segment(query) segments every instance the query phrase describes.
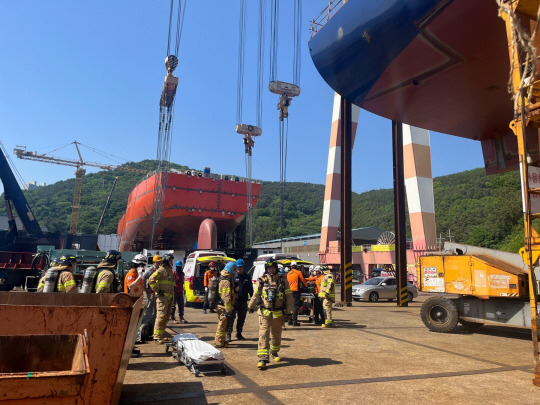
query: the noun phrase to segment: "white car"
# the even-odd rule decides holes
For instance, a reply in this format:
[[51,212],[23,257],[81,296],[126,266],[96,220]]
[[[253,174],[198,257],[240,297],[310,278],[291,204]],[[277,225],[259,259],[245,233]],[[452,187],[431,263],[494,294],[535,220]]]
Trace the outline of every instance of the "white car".
[[[376,302],[380,299],[386,299],[389,301],[396,299],[396,277],[376,277],[367,280],[363,283],[352,287],[352,297],[354,301],[367,300],[372,302]],[[418,292],[416,288],[412,283],[408,282],[408,301],[411,302],[418,296]]]

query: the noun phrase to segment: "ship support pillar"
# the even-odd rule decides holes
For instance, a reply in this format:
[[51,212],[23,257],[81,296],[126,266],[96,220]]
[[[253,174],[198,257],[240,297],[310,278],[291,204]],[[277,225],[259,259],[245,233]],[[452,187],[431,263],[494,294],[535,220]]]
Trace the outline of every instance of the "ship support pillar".
[[341,96],[340,113],[341,117],[340,126],[341,150],[341,250],[340,270],[341,274],[341,300],[348,306],[352,306],[352,231],[351,198],[352,146],[352,104]]
[[406,251],[405,203],[405,189],[404,176],[403,153],[403,127],[402,123],[392,120],[393,163],[394,183],[394,215],[395,237],[396,283],[397,306],[408,306],[407,270]]

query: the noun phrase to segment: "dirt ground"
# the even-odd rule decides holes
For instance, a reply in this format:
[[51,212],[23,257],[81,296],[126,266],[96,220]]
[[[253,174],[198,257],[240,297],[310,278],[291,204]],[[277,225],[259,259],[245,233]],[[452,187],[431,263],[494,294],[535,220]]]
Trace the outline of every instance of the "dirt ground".
[[[272,362],[264,372],[257,369],[258,320],[256,314],[248,314],[244,331],[245,341],[234,341],[224,350],[228,372],[196,376],[164,350],[165,346],[150,342],[139,346],[141,357],[131,359],[124,382],[121,403],[194,404],[245,404],[252,403],[287,404],[370,403],[390,404],[401,403],[429,404],[434,403],[485,404],[540,404],[540,387],[533,386],[533,361],[530,331],[505,328],[485,327],[473,332],[461,327],[451,334],[431,333],[420,320],[419,309],[426,295],[421,295],[405,309],[388,302],[354,302],[353,307],[334,308],[335,329],[326,329],[307,323],[307,317],[300,317],[301,325],[283,331],[281,362]],[[185,316],[189,324],[179,325],[169,322],[168,332],[172,334],[192,332],[201,340],[213,343],[218,315],[211,313],[204,315],[201,308],[186,308]]]

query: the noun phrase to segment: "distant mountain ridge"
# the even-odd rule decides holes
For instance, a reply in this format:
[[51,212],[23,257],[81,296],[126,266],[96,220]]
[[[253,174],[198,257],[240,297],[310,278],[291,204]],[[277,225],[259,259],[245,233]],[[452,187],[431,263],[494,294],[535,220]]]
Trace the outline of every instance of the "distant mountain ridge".
[[[480,168],[433,179],[437,229],[437,234],[448,238],[449,229],[454,241],[509,251],[517,251],[523,244],[523,230],[519,176],[517,172],[504,173],[486,177],[484,169]],[[142,178],[140,174],[115,170],[87,174],[84,179],[80,215],[79,230],[84,233],[94,233],[114,179],[119,178],[100,233],[116,233],[118,223],[125,210],[129,193]],[[324,184],[292,182],[286,184],[284,195],[284,237],[316,233],[320,232],[324,194]],[[41,226],[47,226],[49,230],[66,232],[69,228],[74,184],[74,178],[24,192]],[[393,189],[380,189],[352,195],[352,217],[353,227],[377,226],[382,229],[393,231]],[[258,202],[253,212],[254,242],[280,238],[280,217],[279,182],[263,182]],[[126,164],[131,167],[151,171],[157,167],[157,161],[147,160],[139,162]],[[172,163],[171,168],[185,171],[188,167]]]

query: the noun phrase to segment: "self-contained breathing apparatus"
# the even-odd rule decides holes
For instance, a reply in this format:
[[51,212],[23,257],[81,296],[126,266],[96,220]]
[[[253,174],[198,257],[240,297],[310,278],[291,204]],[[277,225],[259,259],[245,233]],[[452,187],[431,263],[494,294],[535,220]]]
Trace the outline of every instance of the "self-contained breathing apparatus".
[[90,293],[95,292],[95,286],[97,278],[97,271],[95,267],[93,266],[89,266],[85,271],[81,289],[80,292],[83,293]]
[[[258,292],[259,298],[256,304],[262,309],[269,309],[272,311],[281,310],[285,308],[284,304],[281,308],[276,308],[276,301],[279,299],[285,300],[285,285],[283,276],[279,275],[276,281],[276,286],[272,287],[270,282],[267,278],[268,275],[259,278],[259,285]],[[270,304],[270,308],[265,308],[264,305],[263,293],[264,287],[267,282],[268,284],[266,291],[266,301]]]
[[[61,273],[70,270],[63,269],[59,269],[55,267],[51,267],[46,271],[44,283],[43,292],[58,292],[58,283]],[[58,264],[65,266],[70,266],[77,261],[76,256],[63,256],[59,259]]]
[[58,290],[57,286],[57,282],[62,271],[60,271],[55,268],[50,268],[46,271],[43,292],[57,292]]
[[212,277],[209,282],[207,299],[209,303],[210,303],[214,302],[219,295],[218,293],[219,281],[218,277]]

